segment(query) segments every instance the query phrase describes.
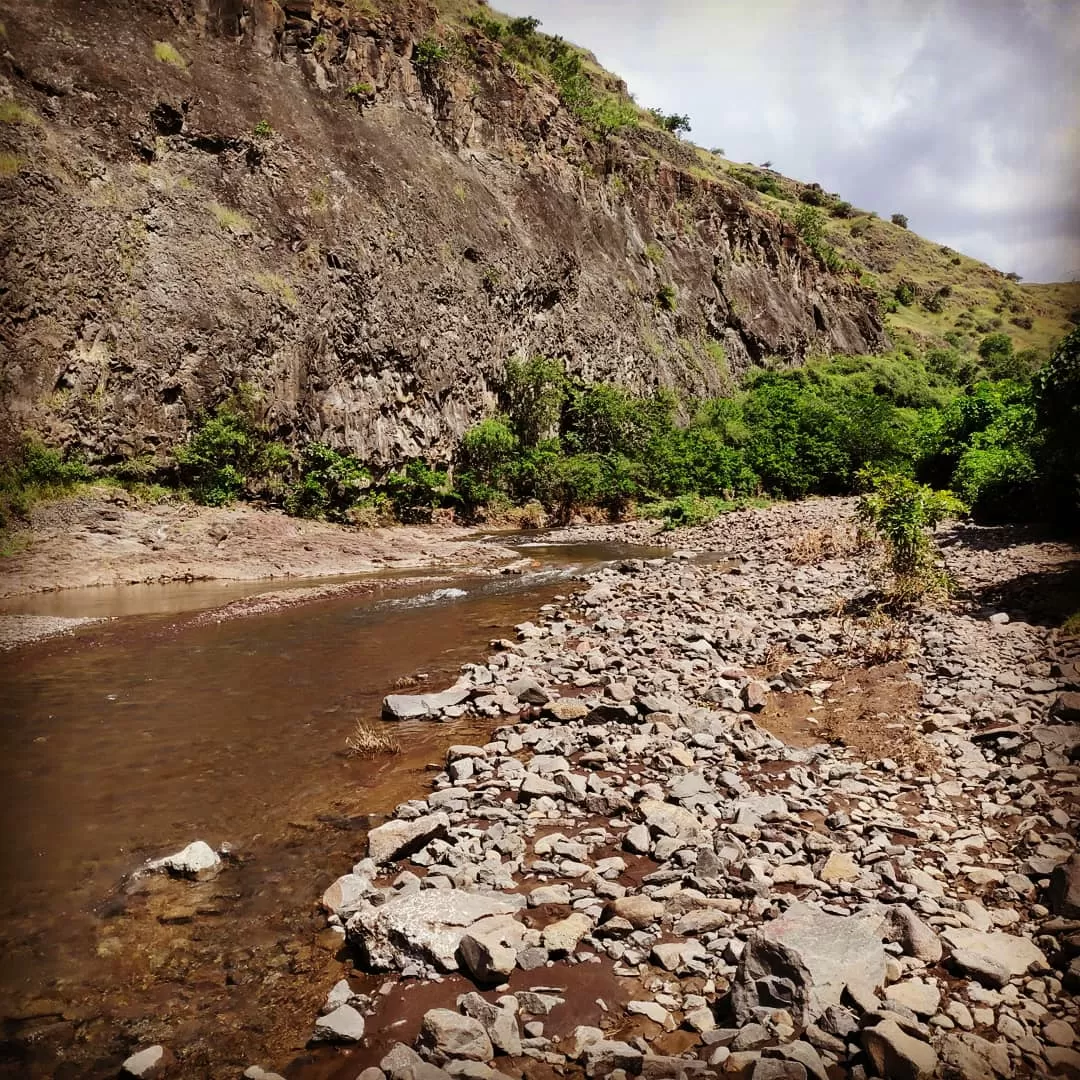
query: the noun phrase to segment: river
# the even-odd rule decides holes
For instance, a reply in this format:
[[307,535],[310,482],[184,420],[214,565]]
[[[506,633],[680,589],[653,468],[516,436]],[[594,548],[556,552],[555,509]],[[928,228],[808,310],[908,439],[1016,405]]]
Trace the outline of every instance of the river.
[[[79,590],[11,601],[8,611],[108,618],[74,634],[0,655],[0,784],[3,795],[0,897],[0,1076],[112,1077],[126,1053],[149,1042],[163,1042],[182,1056],[181,1075],[235,1077],[248,1064],[278,1065],[301,1057],[312,1019],[329,986],[345,970],[314,903],[325,886],[363,854],[363,831],[398,802],[424,790],[425,772],[451,742],[480,741],[496,721],[397,725],[402,754],[372,759],[351,757],[344,744],[357,719],[378,720],[381,698],[403,678],[437,689],[453,679],[462,662],[483,658],[490,643],[569,588],[572,575],[615,558],[661,554],[658,549],[537,543],[520,548],[534,568],[516,576],[434,574],[364,579],[362,589],[235,618],[208,617],[206,612],[268,588],[280,591],[326,582],[215,584]],[[146,858],[172,852],[195,838],[230,846],[234,854],[218,879],[196,885],[156,877],[130,878]]]

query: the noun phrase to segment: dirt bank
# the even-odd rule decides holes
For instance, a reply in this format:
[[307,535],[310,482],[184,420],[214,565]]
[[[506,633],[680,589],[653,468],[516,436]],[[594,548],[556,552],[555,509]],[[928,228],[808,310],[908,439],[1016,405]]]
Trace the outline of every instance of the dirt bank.
[[251,507],[209,508],[182,502],[145,503],[119,489],[99,488],[73,498],[39,505],[33,512],[25,547],[0,563],[0,598],[59,589],[186,580],[245,580],[344,575],[388,568],[410,569],[443,564],[475,568],[495,567],[516,557],[514,552],[497,544],[479,542],[469,529],[448,525],[358,529],[293,518],[279,512]]

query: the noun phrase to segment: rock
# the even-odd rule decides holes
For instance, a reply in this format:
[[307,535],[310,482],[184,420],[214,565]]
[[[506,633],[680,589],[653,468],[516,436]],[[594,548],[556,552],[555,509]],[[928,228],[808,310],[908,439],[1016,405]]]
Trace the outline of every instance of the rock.
[[420,1041],[439,1055],[447,1059],[461,1058],[484,1062],[489,1061],[494,1055],[493,1047],[484,1026],[477,1020],[448,1009],[431,1009],[423,1016],[420,1033]]
[[643,895],[636,894],[612,900],[605,908],[605,918],[624,918],[635,930],[642,930],[661,919],[665,911],[664,905]]
[[[1048,967],[1045,955],[1030,939],[1000,932],[987,932],[961,927],[943,929],[941,937],[952,950],[954,961],[962,966],[970,963],[974,957],[985,963],[987,972],[992,975],[995,970],[1004,970],[1008,977],[1024,975],[1034,965],[1040,970]],[[962,958],[957,953],[964,953]]]
[[617,1069],[623,1069],[636,1074],[640,1069],[643,1056],[641,1051],[624,1042],[602,1039],[590,1042],[584,1047],[579,1057],[585,1067],[586,1077],[603,1077]]
[[459,997],[457,1001],[459,1009],[482,1024],[495,1049],[511,1057],[521,1056],[522,1051],[521,1038],[516,1014],[517,1010],[516,998],[508,997],[500,999],[501,1005],[492,1004],[474,992]]
[[704,832],[697,816],[685,808],[654,799],[643,799],[639,806],[643,818],[652,830],[666,836],[674,837],[692,843],[699,843],[704,837]]
[[152,1045],[136,1052],[127,1058],[121,1065],[121,1075],[125,1077],[139,1078],[143,1080],[164,1076],[172,1061],[172,1056],[162,1045]]
[[461,936],[459,948],[459,962],[463,969],[476,981],[482,984],[505,982],[517,965],[517,951],[522,939],[524,928],[522,924],[512,919],[495,918],[478,922]]
[[692,940],[684,943],[661,943],[653,946],[651,953],[651,961],[666,970],[678,973],[684,970],[702,955],[702,949],[698,942]]
[[388,695],[383,702],[383,715],[385,719],[396,721],[415,719],[428,719],[437,716],[445,709],[457,706],[468,700],[471,694],[470,688],[450,688],[441,692],[418,695]]
[[1072,1080],[1080,1079],[1080,1053],[1069,1048],[1053,1046],[1043,1048],[1043,1054],[1049,1066],[1052,1074],[1065,1076]]
[[1063,1046],[1072,1046],[1076,1039],[1075,1031],[1068,1022],[1059,1019],[1050,1021],[1043,1026],[1043,1034],[1046,1041],[1054,1045]]
[[398,1042],[380,1062],[380,1067],[388,1080],[448,1080],[449,1075],[441,1069],[425,1061],[411,1048]]
[[1007,1078],[1012,1075],[1011,1061],[1004,1043],[992,1043],[972,1033],[949,1033],[942,1040],[939,1047],[942,1061],[955,1068],[962,1080],[995,1080],[995,1077]]
[[222,861],[216,852],[204,841],[199,840],[191,843],[179,852],[147,863],[145,869],[152,872],[164,871],[173,875],[198,880],[206,880],[216,875],[221,869]]
[[450,824],[449,817],[444,812],[420,817],[410,821],[392,820],[371,830],[368,836],[368,855],[378,864],[387,863],[419,851],[433,839],[446,837]]
[[686,1012],[684,1022],[690,1029],[702,1034],[714,1030],[717,1026],[713,1010],[706,1005]]
[[670,1022],[671,1018],[669,1011],[655,1001],[648,1001],[632,1000],[627,1003],[626,1010],[630,1015],[641,1015],[658,1024],[665,1026]]
[[768,1056],[776,1055],[798,1063],[804,1068],[806,1075],[814,1080],[830,1080],[824,1062],[816,1049],[806,1041],[798,1040],[764,1051]]
[[580,912],[575,912],[566,918],[548,925],[543,931],[542,938],[543,946],[552,953],[563,954],[571,952],[576,948],[582,937],[592,930],[593,922],[588,916]]
[[[385,1073],[379,1068],[372,1066],[363,1070],[357,1075],[356,1080],[387,1080]],[[284,1078],[274,1076],[273,1080],[284,1080]]]
[[571,900],[571,893],[569,885],[563,884],[540,886],[532,890],[528,895],[528,906],[535,907],[549,904],[568,905]]
[[888,913],[888,939],[899,943],[907,954],[930,964],[935,964],[940,961],[943,953],[942,944],[936,933],[919,918],[911,908],[903,904],[891,906]]
[[363,1015],[350,1005],[344,1003],[316,1020],[312,1041],[324,1041],[346,1043],[358,1041],[364,1037],[365,1023]]
[[885,982],[885,954],[882,942],[883,917],[873,914],[834,916],[802,903],[793,903],[781,917],[755,931],[748,938],[732,988],[732,1000],[738,1020],[744,1023],[754,1017],[756,1008],[788,1008],[798,1025],[804,1026],[820,1017],[829,1005],[838,1004],[845,987],[871,996]]
[[760,1058],[754,1064],[749,1080],[807,1080],[807,1071],[801,1063],[791,1060],[775,1058]]
[[730,922],[730,916],[722,910],[705,908],[696,911],[692,911],[680,917],[674,924],[672,928],[674,933],[686,936],[691,936],[716,930],[722,928]]
[[1051,707],[1050,716],[1065,723],[1073,724],[1080,723],[1080,692],[1074,691],[1060,693]]
[[764,708],[768,697],[768,688],[763,682],[752,680],[742,689],[742,699],[747,709],[752,712],[757,712]]
[[936,985],[919,979],[908,979],[886,987],[885,996],[887,1001],[902,1005],[918,1015],[929,1017],[937,1012],[941,999],[941,993]]
[[395,896],[379,907],[365,903],[349,920],[347,927],[348,940],[357,947],[364,962],[375,970],[393,970],[417,960],[430,964],[441,971],[453,971],[458,969],[457,953],[464,933],[483,919],[498,915],[512,915],[524,902],[524,898],[512,895],[491,896],[454,889],[425,889],[411,894]]
[[338,878],[322,895],[322,906],[332,914],[342,914],[353,911],[361,905],[364,899],[371,891],[371,882],[367,877],[350,873]]
[[[258,1066],[248,1066],[242,1075],[245,1080],[286,1080],[280,1074],[267,1071]],[[385,1080],[381,1070],[376,1070],[378,1077],[364,1077],[363,1073],[358,1076],[356,1080]]]
[[647,825],[638,824],[631,827],[624,836],[623,843],[623,849],[632,853],[641,854],[648,854],[651,846],[651,838]]
[[1072,919],[1080,919],[1080,852],[1076,852],[1064,863],[1055,867],[1051,874],[1050,885],[1047,896],[1047,904],[1053,913]]
[[862,1030],[862,1045],[874,1063],[878,1075],[889,1080],[919,1080],[933,1075],[937,1067],[937,1054],[928,1044],[905,1033],[894,1020],[884,1020],[875,1026]]
[[959,948],[952,950],[950,960],[952,967],[961,973],[991,987],[1004,987],[1011,978],[1008,968],[999,962],[984,954],[967,949]]
[[823,881],[829,884],[837,884],[841,882],[854,880],[860,876],[860,868],[851,855],[845,852],[834,851],[829,855],[818,876]]
[[519,801],[524,802],[545,796],[557,799],[563,797],[565,792],[563,786],[558,783],[546,779],[534,773],[526,773],[520,783],[518,790]]

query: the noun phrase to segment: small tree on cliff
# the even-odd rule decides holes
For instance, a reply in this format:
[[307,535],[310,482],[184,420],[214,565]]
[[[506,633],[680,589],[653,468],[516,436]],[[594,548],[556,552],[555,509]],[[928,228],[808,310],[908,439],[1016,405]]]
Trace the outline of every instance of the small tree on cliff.
[[567,377],[561,361],[535,355],[527,360],[512,359],[507,362],[505,388],[511,428],[524,448],[532,448],[544,439],[556,433],[567,393]]

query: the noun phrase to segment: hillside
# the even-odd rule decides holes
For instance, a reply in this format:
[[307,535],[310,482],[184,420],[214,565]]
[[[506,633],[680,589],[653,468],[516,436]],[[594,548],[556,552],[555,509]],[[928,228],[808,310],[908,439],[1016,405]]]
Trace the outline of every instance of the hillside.
[[[920,348],[949,345],[972,352],[982,335],[996,331],[1008,333],[1018,350],[1036,349],[1044,360],[1054,344],[1080,321],[1080,282],[1031,284],[919,235],[872,212],[854,208],[838,194],[824,192],[818,185],[801,183],[759,166],[723,162],[722,166],[766,206],[780,215],[792,216],[800,206],[815,206],[822,216],[826,238],[869,286],[877,291],[885,306],[885,323],[891,339],[898,344],[910,344]],[[913,295],[903,296],[903,284],[913,285]]]
[[[289,443],[319,439],[381,467],[418,457],[446,460],[463,430],[494,406],[507,356],[541,353],[562,358],[572,373],[641,390],[667,385],[685,398],[721,394],[752,364],[887,349],[878,293],[904,274],[954,282],[956,289],[938,316],[910,306],[888,316],[893,331],[932,340],[944,333],[969,291],[983,308],[1009,284],[995,272],[964,259],[959,269],[912,236],[878,221],[850,244],[840,235],[866,219],[828,223],[836,245],[862,265],[837,265],[806,245],[779,201],[746,186],[746,170],[678,139],[585,52],[467,0],[411,5],[382,0],[261,0],[242,8],[225,0],[182,4],[129,0],[89,10],[75,0],[43,0],[32,7],[1,0],[5,47],[0,63],[0,180],[3,222],[3,439],[31,429],[104,465],[131,458],[161,463],[199,415],[242,381],[260,393],[273,434]],[[1011,287],[1032,315],[1032,330],[1016,331],[1017,345],[1044,345],[1062,329],[1076,287]],[[893,257],[901,241],[915,245],[909,257]]]

